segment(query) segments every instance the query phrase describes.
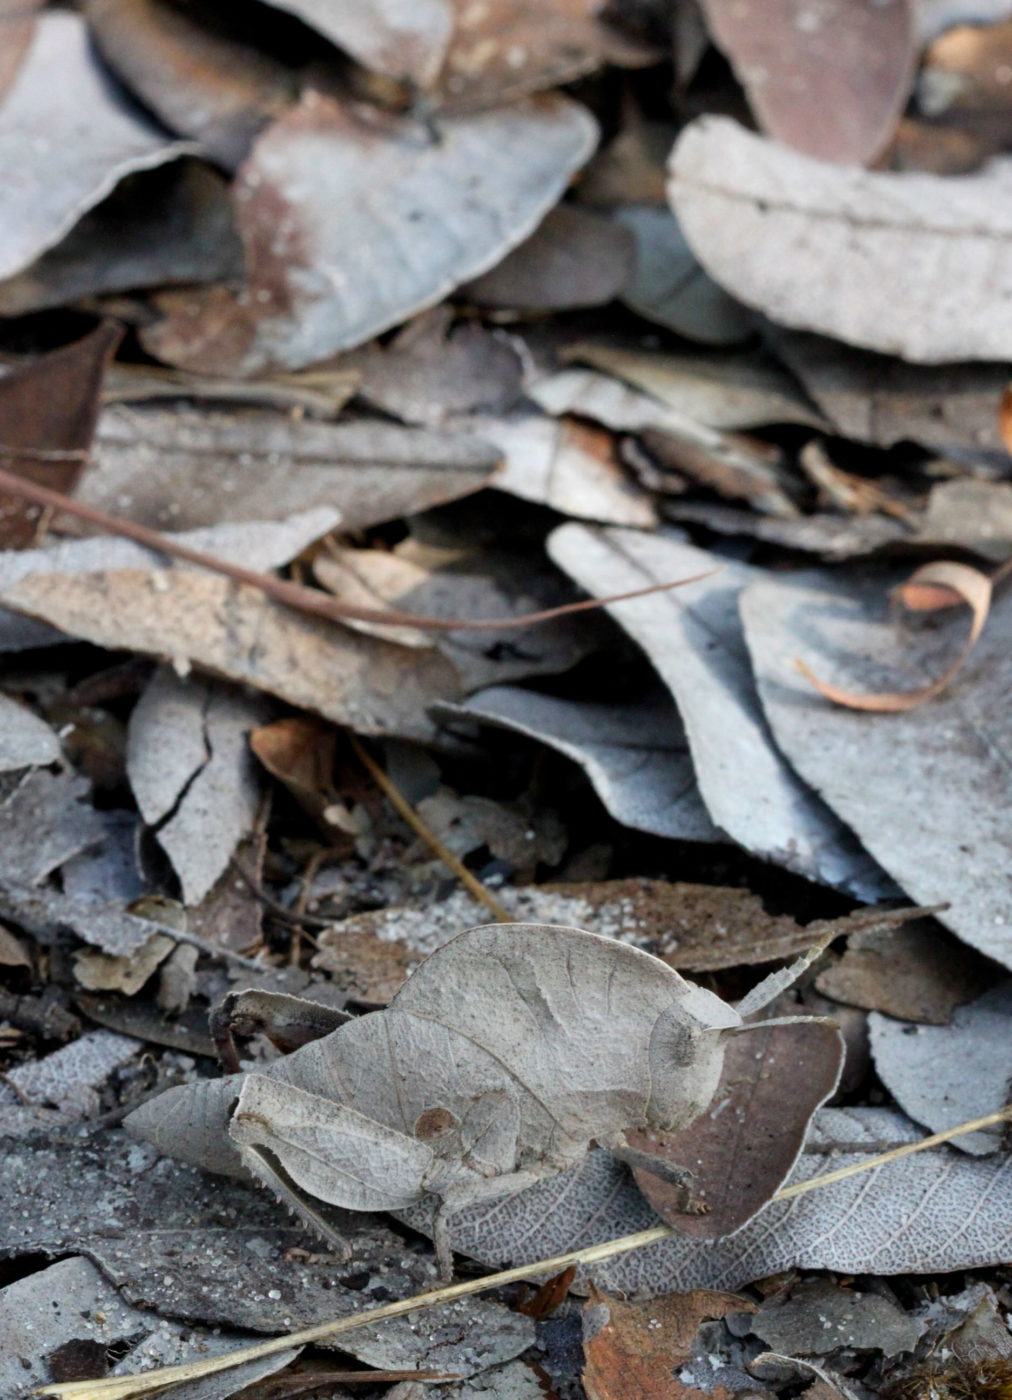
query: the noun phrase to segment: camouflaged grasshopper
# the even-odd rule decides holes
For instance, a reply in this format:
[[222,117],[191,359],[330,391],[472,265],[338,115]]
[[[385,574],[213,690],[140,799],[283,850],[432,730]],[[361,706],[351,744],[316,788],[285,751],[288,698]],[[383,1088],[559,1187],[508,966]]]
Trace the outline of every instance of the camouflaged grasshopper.
[[214,1020],[219,1032],[228,1021],[273,1028],[279,1044],[307,1041],[291,1054],[250,1071],[170,1089],[126,1118],[128,1129],[168,1153],[209,1170],[257,1178],[335,1244],[343,1243],[319,1211],[319,1202],[357,1211],[403,1210],[430,1194],[439,1199],[433,1235],[442,1274],[453,1272],[448,1225],[455,1211],[524,1189],[579,1162],[593,1144],[686,1186],[690,1174],[629,1147],[624,1134],[632,1129],[677,1130],[687,1126],[709,1105],[720,1077],[727,1038],[755,1027],[744,1019],[767,1005],[822,949],[814,949],[790,969],[770,975],[737,1008],[684,979],[662,960],[613,939],[566,927],[500,923],[464,931],[423,961],[386,1009],[352,1018],[314,1003],[256,993],[231,993]]

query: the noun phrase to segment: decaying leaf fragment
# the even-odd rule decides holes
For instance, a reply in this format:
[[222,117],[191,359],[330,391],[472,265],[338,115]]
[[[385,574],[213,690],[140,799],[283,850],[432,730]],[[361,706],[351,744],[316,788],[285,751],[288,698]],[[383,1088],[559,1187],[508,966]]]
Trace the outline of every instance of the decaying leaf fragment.
[[247,376],[271,368],[297,368],[364,341],[442,299],[452,288],[486,270],[526,237],[562,194],[569,176],[591,155],[597,128],[589,112],[563,96],[546,96],[492,111],[442,120],[437,143],[418,122],[362,107],[351,108],[311,91],[262,135],[238,174],[235,193],[238,224],[245,248],[248,284],[237,297],[224,288],[166,294],[159,300],[166,319],[146,332],[145,344],[159,358],[190,369]]
[[751,133],[726,117],[705,117],[686,127],[672,155],[669,195],[689,243],[707,271],[729,292],[784,325],[834,336],[850,343],[928,364],[965,360],[1004,360],[1012,356],[1012,324],[1006,310],[1006,294],[1012,282],[1012,161],[997,159],[977,174],[955,178],[862,171],[813,159]]
[[[419,967],[386,1010],[358,1017],[258,1072],[171,1090],[130,1115],[130,1130],[186,1161],[234,1174],[246,1170],[322,1229],[319,1201],[355,1210],[402,1210],[429,1196],[440,1202],[432,1228],[440,1264],[449,1266],[448,1224],[460,1209],[521,1191],[583,1158],[592,1139],[627,1157],[626,1131],[637,1128],[673,1129],[689,1124],[709,1103],[717,1084],[728,1037],[747,1029],[740,1014],[712,993],[686,982],[666,964],[624,944],[574,929],[541,925],[503,924],[470,929],[436,951]],[[765,1003],[760,989],[748,998],[749,1015]]]
[[820,693],[836,703],[852,709],[887,712],[907,711],[941,694],[958,675],[978,641],[990,609],[992,586],[990,578],[980,570],[958,562],[944,561],[921,566],[909,579],[894,590],[894,598],[912,611],[931,611],[957,606],[960,602],[971,608],[972,622],[970,631],[959,652],[937,679],[913,690],[897,692],[858,693],[835,686],[819,679],[804,660],[798,659],[797,666]]
[[581,1377],[590,1400],[627,1400],[632,1394],[645,1400],[689,1400],[700,1392],[679,1379],[679,1372],[692,1355],[700,1323],[734,1313],[750,1313],[757,1306],[746,1297],[702,1289],[649,1301],[628,1301],[605,1295],[594,1288],[583,1312],[584,1369]]

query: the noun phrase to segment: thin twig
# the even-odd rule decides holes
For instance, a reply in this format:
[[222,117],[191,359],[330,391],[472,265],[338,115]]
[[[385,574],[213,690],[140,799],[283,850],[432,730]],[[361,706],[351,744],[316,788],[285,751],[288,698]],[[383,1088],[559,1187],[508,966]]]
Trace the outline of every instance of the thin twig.
[[[197,1362],[109,1380],[71,1382],[40,1387],[35,1393],[56,1400],[136,1400],[177,1382],[192,1380],[298,1346],[302,1346],[398,1316],[545,1274],[558,1273],[571,1266],[593,1264],[667,1239],[679,1232],[669,1224],[660,1226],[542,1260],[448,1286],[285,1335],[242,1349]],[[779,1190],[771,1199],[779,1202],[820,1188],[846,1177],[872,1170],[902,1157],[1012,1118],[1012,1105],[994,1113],[867,1159],[855,1164]]]
[[353,751],[400,816],[429,847],[474,897],[488,908],[498,922],[513,923],[513,918],[499,901],[427,825],[380,766],[376,762],[353,733],[349,732],[348,737]]
[[718,570],[710,570],[689,578],[655,585],[604,598],[594,598],[518,616],[493,619],[438,619],[395,610],[374,609],[349,603],[318,590],[249,569],[195,549],[140,524],[107,513],[6,470],[0,468],[0,491],[72,515],[113,535],[123,536],[145,547],[252,586],[274,600],[305,613],[339,622],[354,620],[383,625],[407,626],[435,632],[467,630],[495,632],[523,628],[567,615],[597,609],[611,603],[628,600],[678,587],[709,576]]

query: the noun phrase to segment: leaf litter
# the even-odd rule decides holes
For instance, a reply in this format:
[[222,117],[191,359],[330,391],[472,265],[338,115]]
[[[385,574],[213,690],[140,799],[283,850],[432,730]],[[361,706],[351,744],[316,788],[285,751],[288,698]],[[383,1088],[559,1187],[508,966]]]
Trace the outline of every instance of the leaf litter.
[[[130,1373],[191,1360],[167,1394],[186,1400],[344,1384],[342,1362],[288,1343],[292,1327],[356,1357],[404,1400],[435,1370],[456,1396],[692,1394],[907,1398],[913,1386],[981,1385],[1007,1354],[1007,1097],[1001,735],[1010,525],[1001,187],[1012,121],[1001,74],[1008,34],[994,6],[921,5],[915,40],[912,5],[751,4],[603,9],[579,2],[334,6],[291,0],[251,11],[98,0],[82,12],[6,10],[0,129],[13,141],[0,290],[0,469],[5,470],[0,646],[10,653],[0,694],[0,1108],[3,1254],[0,1311],[19,1331],[10,1391],[81,1380],[92,1400],[151,1390]],[[304,1231],[254,1182],[210,1176],[123,1136],[128,1113],[179,1152],[238,1173],[237,1150],[313,1223]],[[652,1030],[649,985],[718,1017]],[[402,1060],[394,1083],[381,1055],[331,1058],[386,1026]],[[469,1279],[419,1306],[453,1246]],[[509,1279],[556,1276],[535,1319]],[[383,1192],[394,1216],[325,1204],[350,1192]],[[243,1057],[237,1081],[212,1075],[213,1047],[231,1060],[229,1017]],[[230,1373],[235,1349],[259,1332],[271,1350]],[[377,1303],[410,1315],[354,1326]],[[115,1339],[93,1331],[98,1314],[123,1320]],[[45,1332],[55,1290],[67,1328]],[[986,1124],[948,1142],[972,1109]],[[958,1383],[931,1358],[950,1347]],[[300,1066],[331,1066],[314,1087]]]

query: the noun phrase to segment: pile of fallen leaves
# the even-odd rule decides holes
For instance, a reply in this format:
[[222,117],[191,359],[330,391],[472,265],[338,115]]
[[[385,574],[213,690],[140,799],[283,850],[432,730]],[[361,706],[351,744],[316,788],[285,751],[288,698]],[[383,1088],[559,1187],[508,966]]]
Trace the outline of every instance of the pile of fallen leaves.
[[208,1400],[439,1394],[464,1400],[1006,1400],[1012,1390],[1012,839],[1012,600],[1012,4],[943,0],[303,0],[83,0],[76,6],[0,2],[0,1036],[0,1394]]

